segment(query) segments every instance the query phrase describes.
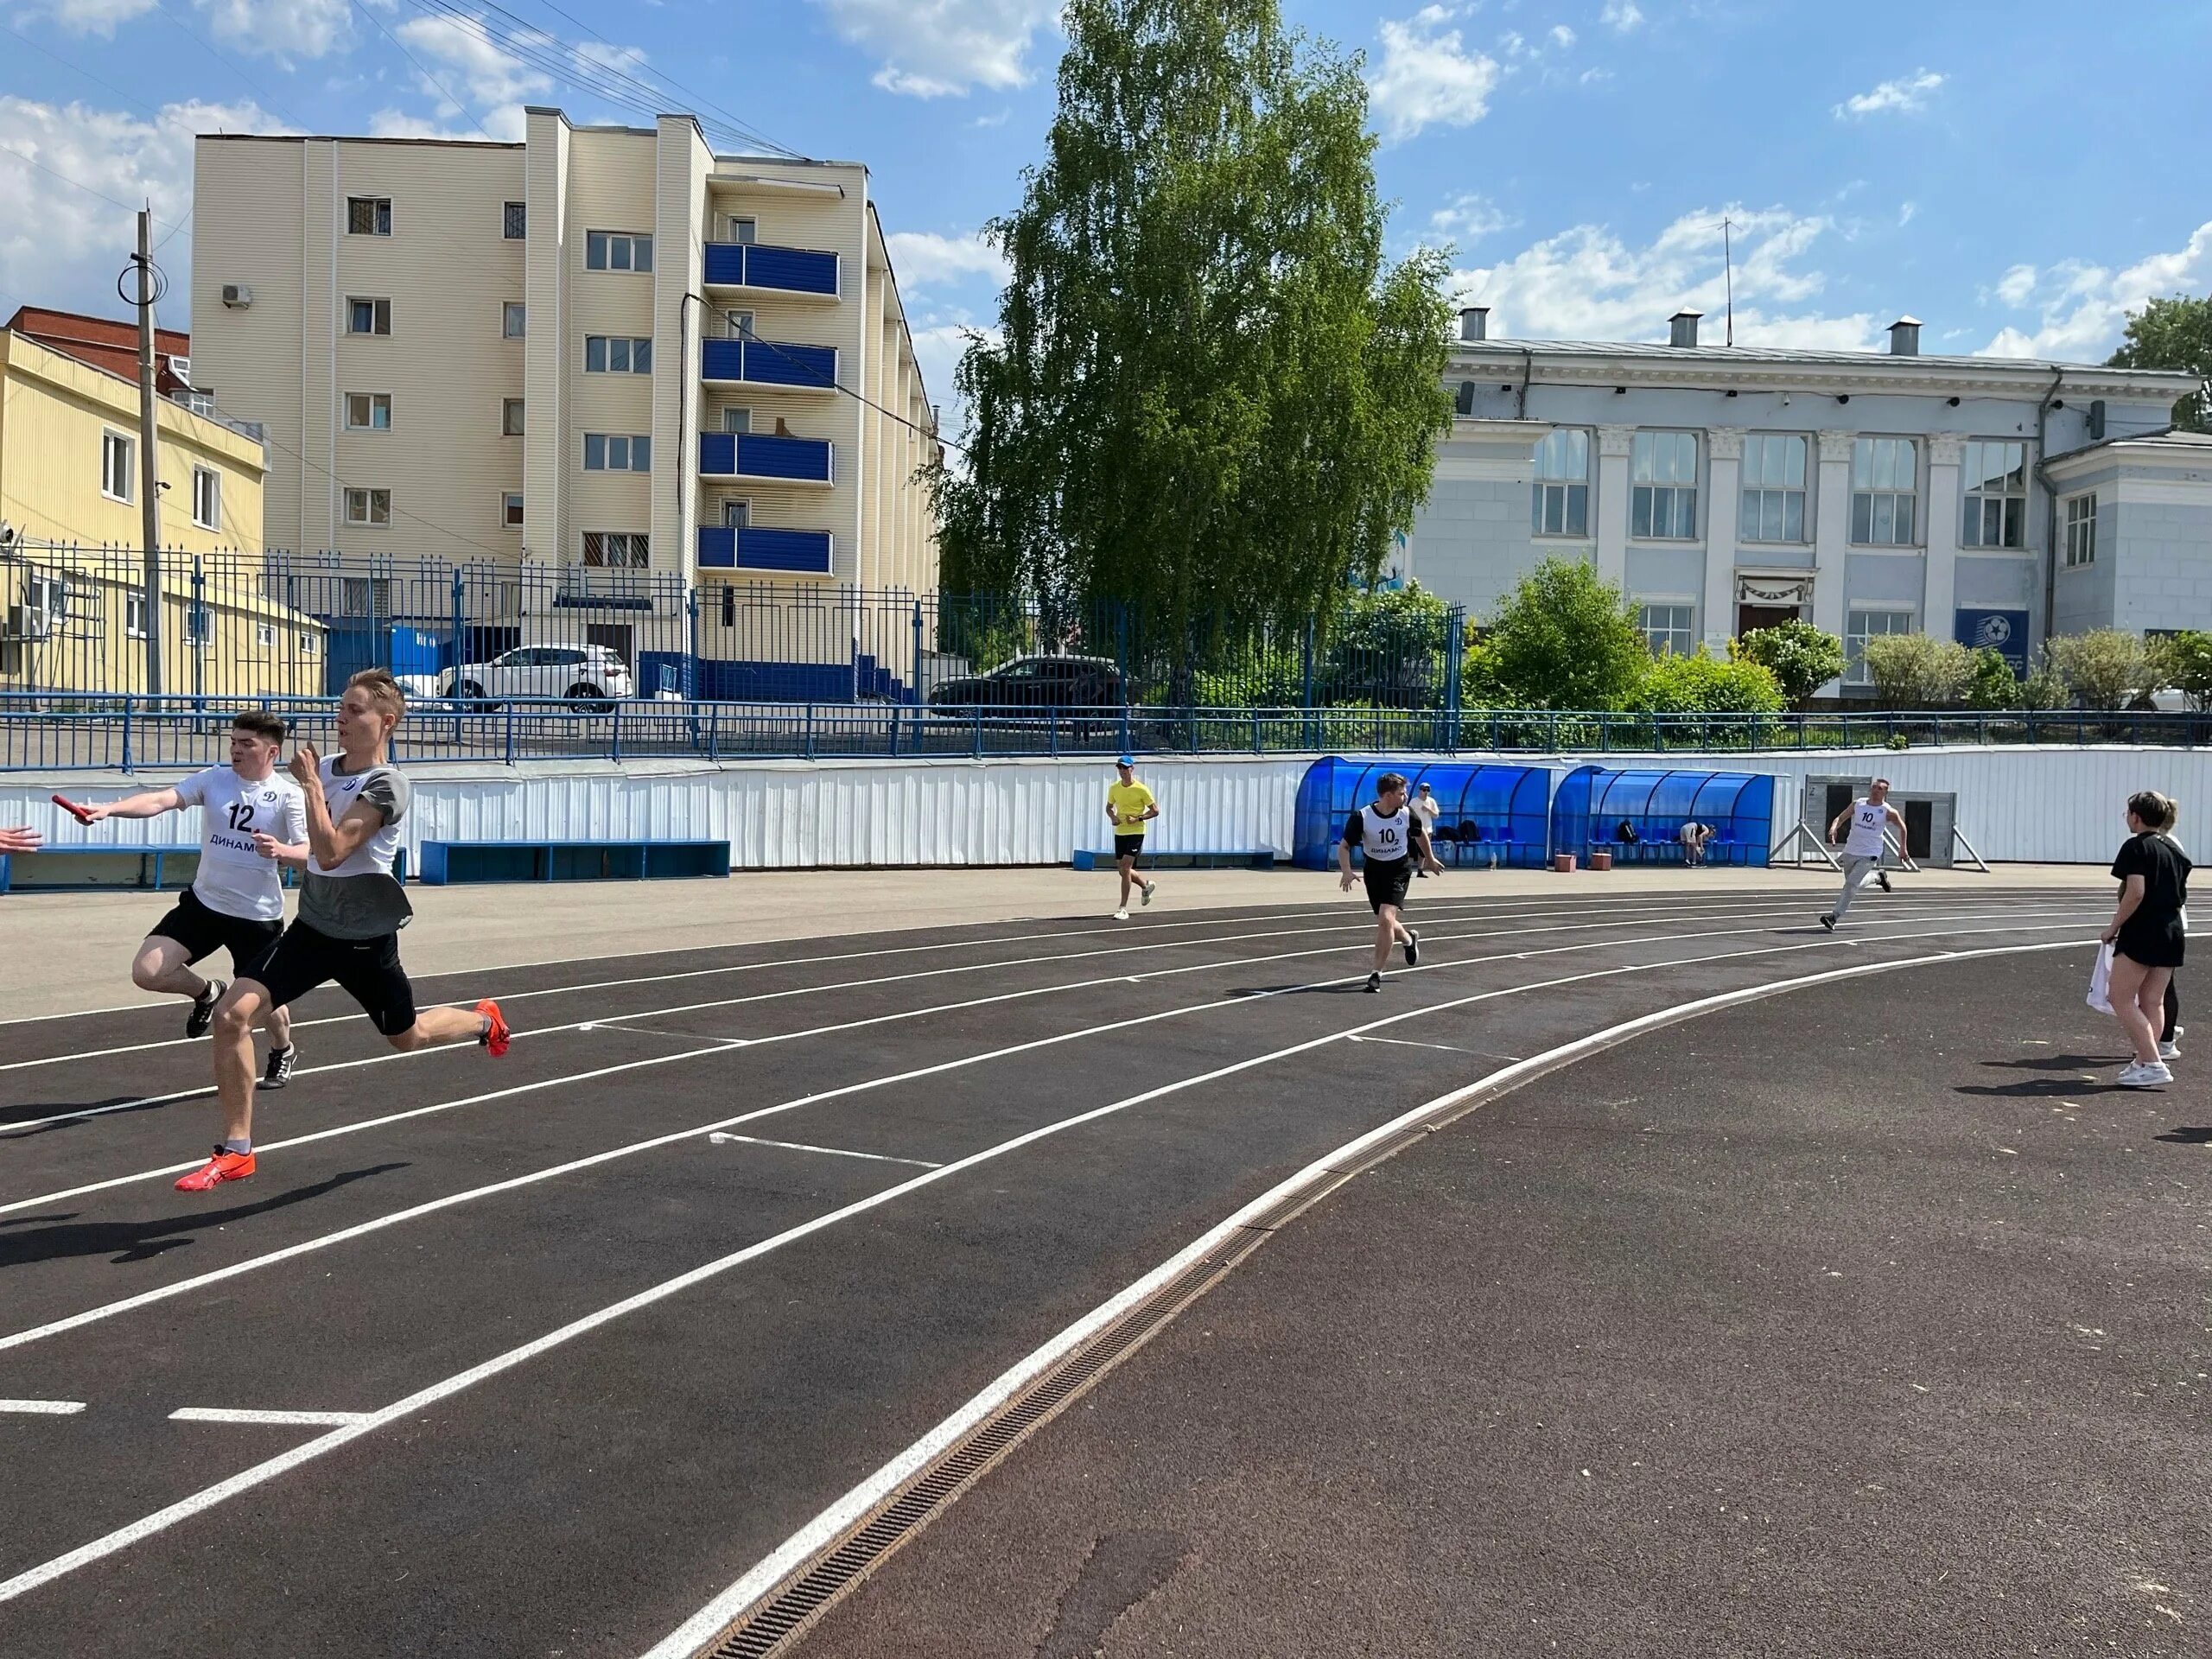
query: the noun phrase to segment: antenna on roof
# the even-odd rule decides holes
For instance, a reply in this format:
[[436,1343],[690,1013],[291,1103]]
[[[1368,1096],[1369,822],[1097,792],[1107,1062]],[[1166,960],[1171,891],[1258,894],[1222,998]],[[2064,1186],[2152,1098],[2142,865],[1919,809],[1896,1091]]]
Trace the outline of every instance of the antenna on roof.
[[1724,266],[1726,291],[1726,345],[1732,348],[1732,221],[1724,215]]

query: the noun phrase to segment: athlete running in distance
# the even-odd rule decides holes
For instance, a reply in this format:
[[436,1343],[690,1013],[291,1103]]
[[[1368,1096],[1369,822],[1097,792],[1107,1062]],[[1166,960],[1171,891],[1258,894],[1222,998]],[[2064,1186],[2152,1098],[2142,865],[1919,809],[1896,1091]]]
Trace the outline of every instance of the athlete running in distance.
[[1894,825],[1902,843],[1906,830],[1905,819],[1886,803],[1890,780],[1878,778],[1872,781],[1866,798],[1854,802],[1828,825],[1827,837],[1832,845],[1842,836],[1845,823],[1850,824],[1842,861],[1843,885],[1834,909],[1818,917],[1821,926],[1832,932],[1845,915],[1861,884],[1871,871],[1885,893],[1893,890],[1887,873],[1879,868],[1885,849],[1885,831]]
[[207,1165],[175,1183],[180,1191],[204,1191],[256,1173],[251,1136],[253,1089],[251,1029],[266,1008],[287,1007],[310,989],[334,980],[356,1001],[393,1047],[403,1052],[474,1040],[495,1056],[505,1053],[510,1033],[495,1001],[486,998],[471,1009],[442,1007],[417,1012],[411,986],[398,958],[397,931],[412,918],[411,906],[391,870],[412,786],[388,761],[389,737],[405,714],[404,695],[388,671],[372,668],[352,677],[337,712],[340,758],[323,761],[310,745],[298,746],[290,769],[303,791],[310,855],[303,880],[298,915],[257,969],[234,982],[216,1009],[213,1051],[224,1134]]
[[1366,894],[1377,918],[1372,969],[1363,988],[1369,993],[1379,993],[1393,943],[1401,944],[1408,966],[1419,963],[1419,935],[1402,921],[1402,912],[1415,867],[1440,874],[1444,867],[1434,858],[1425,826],[1408,806],[1405,777],[1391,772],[1377,779],[1377,797],[1373,804],[1355,810],[1347,820],[1338,848],[1342,891],[1350,892],[1357,879],[1351,865],[1354,848],[1362,850]]
[[1141,890],[1142,905],[1150,906],[1156,891],[1156,883],[1136,875],[1135,864],[1144,846],[1146,823],[1160,816],[1155,797],[1147,785],[1136,780],[1133,757],[1125,754],[1116,759],[1117,781],[1108,787],[1106,810],[1113,828],[1116,859],[1120,881],[1119,902],[1113,919],[1128,920],[1129,895],[1133,886]]
[[[254,972],[284,930],[281,864],[305,868],[308,855],[304,803],[301,787],[275,767],[287,731],[283,720],[266,711],[244,711],[232,720],[229,766],[205,768],[173,786],[84,807],[81,817],[89,824],[112,819],[143,820],[196,805],[203,814],[201,853],[193,883],[146,937],[131,967],[131,977],[138,988],[190,998],[185,1036],[206,1036],[228,982],[193,973],[192,967],[219,948],[227,950],[235,975]],[[260,1087],[284,1088],[296,1063],[288,1011],[279,1006],[265,1011],[271,1049]]]

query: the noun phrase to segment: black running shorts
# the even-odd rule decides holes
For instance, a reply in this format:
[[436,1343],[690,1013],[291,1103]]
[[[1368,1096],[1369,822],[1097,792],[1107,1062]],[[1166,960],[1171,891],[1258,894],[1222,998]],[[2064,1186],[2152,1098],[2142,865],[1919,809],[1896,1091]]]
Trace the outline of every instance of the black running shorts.
[[334,982],[360,1005],[379,1033],[389,1037],[410,1030],[417,1020],[411,985],[401,964],[396,932],[363,940],[334,938],[296,919],[252,976],[267,988],[272,1006],[283,1007],[322,984]]
[[211,908],[188,887],[181,895],[176,905],[150,930],[149,937],[161,937],[181,944],[188,950],[188,963],[197,963],[219,948],[227,950],[236,975],[250,977],[283,931],[283,922],[231,916]]
[[1365,889],[1372,908],[1378,912],[1386,905],[1402,907],[1408,893],[1414,861],[1410,856],[1389,861],[1365,860],[1363,864]]
[[1141,831],[1133,834],[1117,833],[1115,836],[1115,855],[1117,860],[1123,857],[1133,857],[1141,853],[1145,840],[1145,834]]

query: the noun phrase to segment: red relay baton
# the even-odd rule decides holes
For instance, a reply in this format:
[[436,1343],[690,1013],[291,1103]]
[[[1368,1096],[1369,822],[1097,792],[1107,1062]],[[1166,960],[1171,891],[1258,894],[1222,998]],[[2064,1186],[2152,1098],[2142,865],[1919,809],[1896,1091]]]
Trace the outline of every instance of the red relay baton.
[[86,808],[70,801],[58,792],[50,797],[53,803],[73,817],[82,824],[90,824],[92,821]]

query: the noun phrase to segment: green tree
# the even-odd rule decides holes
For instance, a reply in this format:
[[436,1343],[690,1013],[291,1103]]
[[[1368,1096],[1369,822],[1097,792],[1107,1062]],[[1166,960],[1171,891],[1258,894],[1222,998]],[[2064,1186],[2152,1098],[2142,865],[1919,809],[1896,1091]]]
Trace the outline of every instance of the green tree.
[[2020,708],[2033,711],[2053,711],[2070,707],[2072,698],[2063,676],[2058,671],[2047,644],[2039,650],[2030,674],[2019,683]]
[[2110,366],[2184,371],[2198,376],[2199,390],[2179,399],[2172,409],[2173,425],[2195,433],[2212,431],[2212,297],[2177,296],[2151,299],[2141,312],[2129,314],[2120,348],[2108,359]]
[[1994,647],[1983,647],[1973,652],[1974,665],[1964,698],[1967,708],[1977,710],[2000,710],[2018,708],[2022,701],[2022,684],[2002,652]]
[[2078,635],[2056,637],[2045,647],[2050,661],[2075,701],[2089,709],[2107,711],[2121,709],[2136,696],[2158,689],[2164,683],[2154,650],[2148,649],[2141,637],[2124,630],[2100,629]]
[[1028,593],[1051,614],[1096,597],[1128,601],[1157,638],[1198,638],[1228,617],[1288,624],[1371,579],[1427,492],[1433,438],[1448,428],[1446,250],[1423,250],[1387,268],[1360,64],[1284,29],[1275,0],[1069,0],[1055,118],[1044,160],[1026,171],[1022,205],[988,227],[1011,264],[995,339],[972,337],[956,379],[970,408],[966,470],[932,473],[947,586]]
[[1841,676],[1847,663],[1842,640],[1802,619],[1795,619],[1774,626],[1749,631],[1732,645],[1732,655],[1766,668],[1779,683],[1791,707],[1803,709],[1820,687]]
[[1879,706],[1891,709],[1928,709],[1954,707],[1963,700],[1976,672],[1974,653],[1962,645],[1917,632],[1869,638],[1864,657]]
[[1580,561],[1550,558],[1527,575],[1499,607],[1469,666],[1470,682],[1481,700],[1510,707],[1598,710],[1618,708],[1639,683],[1652,661],[1645,639],[1619,589],[1600,578],[1591,566]]
[[1702,648],[1688,658],[1669,653],[1650,660],[1624,705],[1630,709],[1652,713],[1775,713],[1785,708],[1784,693],[1775,675],[1766,666],[1741,658],[1715,658]]
[[1346,595],[1327,624],[1318,696],[1332,703],[1344,696],[1376,696],[1393,707],[1418,708],[1440,705],[1445,687],[1445,656],[1451,609],[1443,599],[1420,588],[1417,582],[1395,591],[1359,592]]
[[2191,630],[2172,634],[2161,642],[2163,678],[2187,696],[2192,706],[2200,711],[2212,707],[2212,632]]

